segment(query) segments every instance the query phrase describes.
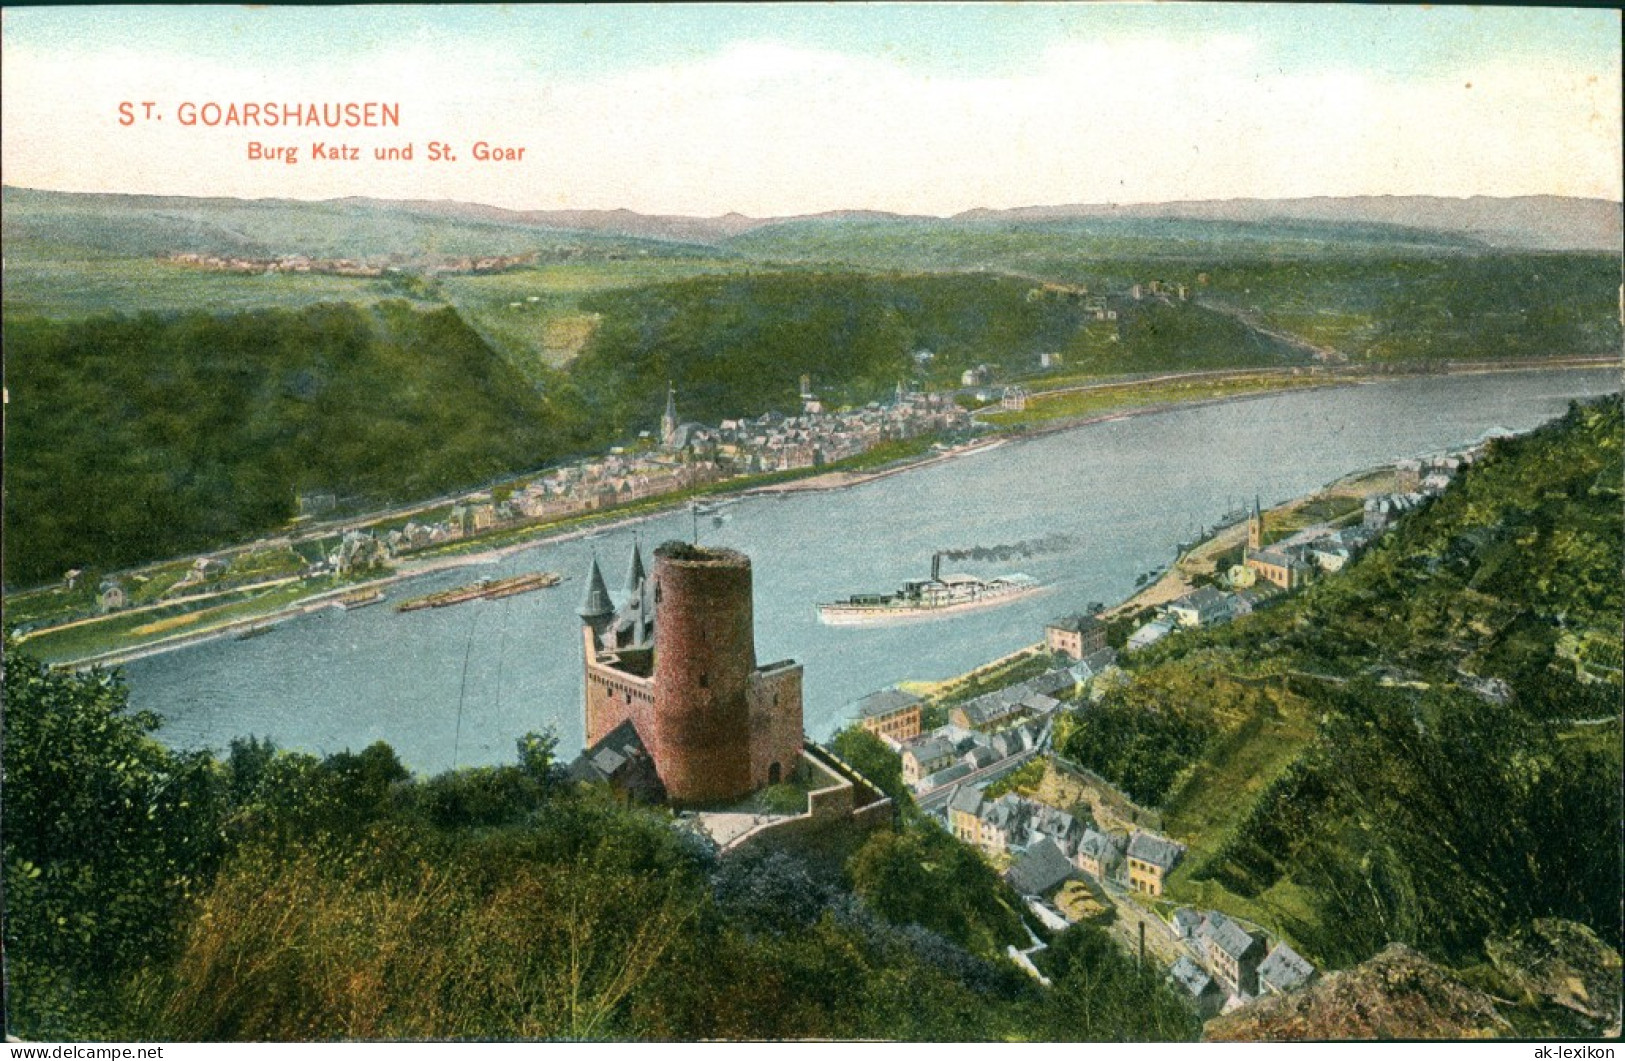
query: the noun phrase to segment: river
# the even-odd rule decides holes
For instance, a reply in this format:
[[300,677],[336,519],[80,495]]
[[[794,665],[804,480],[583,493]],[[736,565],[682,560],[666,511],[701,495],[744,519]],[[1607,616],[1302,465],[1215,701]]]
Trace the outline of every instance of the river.
[[[1582,370],[1425,378],[1283,394],[1104,422],[1016,442],[849,489],[746,498],[723,506],[723,523],[701,517],[699,541],[741,549],[753,559],[758,660],[797,659],[805,665],[806,731],[821,739],[840,727],[854,698],[901,680],[946,678],[1040,638],[1043,621],[1096,601],[1115,603],[1133,591],[1137,575],[1172,559],[1177,543],[1256,493],[1269,506],[1303,494],[1346,474],[1392,460],[1468,445],[1495,429],[1526,430],[1563,412],[1571,398],[1618,390],[1617,370]],[[588,539],[546,543],[491,564],[432,574],[391,588],[392,601],[473,580],[535,570],[560,571],[564,585],[520,596],[400,614],[387,604],[350,612],[326,610],[281,624],[262,637],[204,643],[125,665],[133,703],[166,719],[158,737],[175,746],[223,748],[236,735],[265,735],[282,747],[329,753],[386,740],[416,772],[512,760],[521,733],[552,728],[566,757],[581,747],[581,644],[576,614],[590,557],[596,554],[618,599],[635,533],[645,548],[694,533],[689,513],[661,515]],[[944,568],[986,575],[1022,571],[1047,583],[1048,591],[989,610],[886,627],[823,627],[813,604],[927,575],[933,551],[1041,541],[1044,547],[1008,562],[948,561]]]

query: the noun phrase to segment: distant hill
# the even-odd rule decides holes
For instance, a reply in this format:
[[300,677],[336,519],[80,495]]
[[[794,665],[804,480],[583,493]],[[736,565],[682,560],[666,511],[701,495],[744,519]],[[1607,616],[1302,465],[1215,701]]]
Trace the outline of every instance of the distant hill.
[[[1621,203],[1604,200],[1545,196],[1459,199],[1422,196],[1220,200],[1127,205],[1081,204],[969,210],[947,219],[858,209],[764,218],[732,213],[711,217],[642,214],[631,210],[515,210],[449,200],[385,200],[357,197],[320,201],[258,200],[48,192],[8,187],[4,189],[6,239],[56,239],[64,244],[119,253],[152,253],[171,247],[176,236],[193,241],[180,249],[345,255],[408,254],[430,249],[446,253],[511,253],[543,237],[612,244],[646,252],[719,247],[765,229],[788,233],[855,226],[945,232],[1010,225],[1024,229],[1167,236],[1200,241],[1267,240],[1271,229],[1288,241],[1312,235],[1317,239],[1534,250],[1618,251],[1622,238]],[[1112,222],[1104,230],[1066,225],[1080,222]]]
[[[1085,204],[968,210],[947,218],[867,210],[847,210],[764,218],[733,213],[712,217],[642,214],[628,209],[515,211],[450,201],[420,201],[392,204],[421,212],[507,224],[714,245],[764,229],[804,228],[858,223],[952,230],[973,223],[1048,227],[1057,222],[1095,220],[1229,223],[1229,227],[1208,227],[1206,236],[1235,235],[1238,226],[1298,229],[1313,221],[1327,237],[1352,236],[1358,241],[1382,238],[1402,243],[1439,242],[1511,250],[1618,250],[1622,240],[1621,203],[1554,196],[1448,198],[1429,196],[1362,196],[1269,200],[1247,199],[1173,202],[1158,204]],[[1200,227],[1188,229],[1200,238]]]
[[6,187],[3,191],[3,236],[9,258],[46,259],[159,257],[185,252],[263,258],[303,255],[315,258],[391,259],[411,265],[449,256],[539,254],[546,258],[637,256],[701,253],[700,247],[683,248],[670,240],[571,230],[488,207],[353,198],[321,201],[274,199],[259,200],[44,192]]
[[1429,196],[1368,196],[1335,198],[1325,197],[1274,200],[1242,199],[1131,205],[1075,205],[968,211],[955,216],[956,221],[1051,222],[1084,218],[1149,218],[1258,223],[1318,221],[1349,225],[1378,225],[1468,237],[1497,249],[1619,251],[1624,237],[1620,202],[1551,196],[1449,198]]

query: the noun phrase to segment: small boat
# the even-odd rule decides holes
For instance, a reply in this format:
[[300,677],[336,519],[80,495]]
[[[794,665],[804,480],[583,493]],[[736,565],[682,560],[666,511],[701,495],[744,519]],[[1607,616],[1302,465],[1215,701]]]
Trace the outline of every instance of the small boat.
[[343,596],[334,602],[333,606],[341,610],[354,610],[383,602],[386,598],[384,592],[380,589],[370,589],[357,591]]
[[269,623],[256,623],[239,632],[236,636],[236,640],[243,641],[258,637],[272,632],[273,626]]

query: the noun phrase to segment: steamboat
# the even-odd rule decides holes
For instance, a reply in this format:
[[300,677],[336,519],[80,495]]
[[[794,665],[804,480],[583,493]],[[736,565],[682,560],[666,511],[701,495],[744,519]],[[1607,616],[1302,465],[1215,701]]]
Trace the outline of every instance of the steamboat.
[[818,604],[818,619],[826,625],[865,625],[912,619],[940,617],[1007,603],[1040,592],[1045,587],[1030,576],[1020,573],[985,579],[966,574],[943,575],[941,571],[941,553],[933,554],[930,578],[909,580],[899,590],[883,594],[858,594],[838,602]]

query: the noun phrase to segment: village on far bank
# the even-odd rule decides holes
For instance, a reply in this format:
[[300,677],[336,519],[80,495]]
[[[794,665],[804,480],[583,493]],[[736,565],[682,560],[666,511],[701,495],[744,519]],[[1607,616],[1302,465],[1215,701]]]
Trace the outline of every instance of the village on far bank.
[[[852,725],[874,735],[900,758],[902,776],[917,806],[1000,871],[1039,921],[1055,931],[1082,920],[1104,923],[1130,952],[1161,967],[1174,988],[1204,1017],[1230,1011],[1260,996],[1295,991],[1311,982],[1318,971],[1276,930],[1224,912],[1176,903],[1165,897],[1165,884],[1186,853],[1186,845],[1161,831],[1162,816],[1060,752],[1056,735],[1097,705],[1114,686],[1133,680],[1120,664],[1166,637],[1231,622],[1339,570],[1408,513],[1426,504],[1483,452],[1483,444],[1459,452],[1408,460],[1341,480],[1320,491],[1267,512],[1257,500],[1249,511],[1229,513],[1196,543],[1182,543],[1177,561],[1137,594],[1109,611],[1098,603],[1045,623],[1042,641],[945,683],[905,683],[869,694],[851,705]],[[1012,948],[1011,957],[1038,976],[1025,953]]]
[[69,665],[109,664],[223,634],[253,632],[315,608],[363,606],[383,601],[383,592],[358,590],[469,562],[478,551],[520,548],[579,524],[642,514],[643,510],[688,499],[699,513],[703,496],[738,489],[783,487],[788,479],[831,468],[841,486],[856,459],[912,463],[990,443],[977,437],[987,430],[952,393],[921,391],[900,380],[890,401],[830,411],[802,375],[797,415],[770,413],[708,425],[679,419],[676,387],[670,388],[659,428],[641,432],[636,442],[495,486],[394,512],[329,522],[339,499],[318,492],[299,497],[299,513],[284,535],[119,573],[69,570],[58,584],[8,598],[8,630],[21,642],[39,638],[53,644],[35,651]]

